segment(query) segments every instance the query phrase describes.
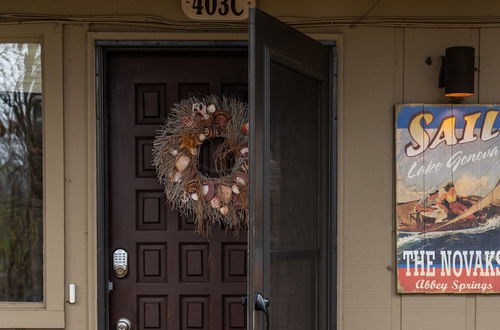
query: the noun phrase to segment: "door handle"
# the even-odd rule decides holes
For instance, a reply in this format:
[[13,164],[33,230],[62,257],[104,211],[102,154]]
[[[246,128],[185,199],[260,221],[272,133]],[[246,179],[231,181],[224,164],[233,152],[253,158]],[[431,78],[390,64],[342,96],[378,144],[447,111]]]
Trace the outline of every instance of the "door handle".
[[[264,298],[261,293],[256,293],[255,299],[255,303],[254,307],[256,311],[261,311],[265,314],[266,318],[266,329],[269,330],[269,313],[268,308],[270,304],[270,300],[268,298]],[[243,296],[245,297],[241,297],[241,304],[243,305],[247,305],[248,300],[247,296]]]
[[260,311],[261,311],[265,314],[266,320],[266,329],[269,330],[269,313],[268,308],[270,304],[270,300],[269,299],[264,297],[261,293],[256,293],[255,302],[255,307],[254,305],[255,310]]
[[[256,294],[255,305],[255,309],[259,311],[267,312],[267,308],[269,305],[269,299],[265,298],[259,293]],[[241,297],[241,303],[242,305],[246,305],[248,301],[247,295],[243,297]]]
[[257,293],[255,299],[255,308],[256,310],[261,311],[267,314],[268,312],[267,306],[268,307],[270,303],[270,302],[268,298],[264,298],[261,293]]
[[131,321],[125,318],[121,318],[117,321],[116,326],[116,330],[131,330],[132,326]]

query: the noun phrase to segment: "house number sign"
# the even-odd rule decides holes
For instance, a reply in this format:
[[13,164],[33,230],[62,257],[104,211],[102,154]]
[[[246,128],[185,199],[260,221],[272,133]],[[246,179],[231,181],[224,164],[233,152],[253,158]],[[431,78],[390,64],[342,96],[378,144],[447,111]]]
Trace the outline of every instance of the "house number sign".
[[249,13],[249,8],[254,6],[256,0],[181,0],[181,3],[183,11],[188,17],[194,20],[211,21],[235,21],[248,19]]

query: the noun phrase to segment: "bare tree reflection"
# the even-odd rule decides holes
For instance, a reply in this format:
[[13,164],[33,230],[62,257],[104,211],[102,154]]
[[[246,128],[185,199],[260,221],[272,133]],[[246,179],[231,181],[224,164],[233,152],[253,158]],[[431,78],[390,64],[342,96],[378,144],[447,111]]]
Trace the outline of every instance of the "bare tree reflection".
[[[0,58],[0,74],[4,79],[0,84],[0,114],[0,301],[41,301],[43,297],[43,202],[42,103],[42,95],[38,92],[33,92],[33,85],[17,84],[15,89],[2,86],[2,82],[7,85],[8,74],[16,74],[9,65],[9,59],[5,60],[3,52]],[[24,62],[29,61],[29,57],[25,56]],[[30,65],[24,65],[24,70]]]

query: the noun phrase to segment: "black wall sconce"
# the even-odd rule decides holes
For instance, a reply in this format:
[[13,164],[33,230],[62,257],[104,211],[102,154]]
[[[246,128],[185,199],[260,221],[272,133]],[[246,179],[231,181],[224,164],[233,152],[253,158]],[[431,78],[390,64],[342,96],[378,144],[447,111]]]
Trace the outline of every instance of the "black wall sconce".
[[446,55],[442,59],[442,63],[440,71],[439,84],[440,88],[445,88],[445,95],[454,98],[459,98],[474,95],[474,75],[475,53],[474,47],[464,46],[459,46],[455,47],[450,47],[446,49]]

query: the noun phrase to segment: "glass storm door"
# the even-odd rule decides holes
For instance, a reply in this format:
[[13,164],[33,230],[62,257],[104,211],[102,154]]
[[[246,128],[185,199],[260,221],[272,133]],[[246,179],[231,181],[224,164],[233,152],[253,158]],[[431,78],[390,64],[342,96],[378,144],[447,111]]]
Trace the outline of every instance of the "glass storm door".
[[247,308],[249,329],[266,329],[266,312],[269,317],[269,330],[312,330],[328,328],[328,312],[334,313],[334,307],[329,306],[329,290],[328,279],[332,277],[328,270],[329,261],[328,245],[330,194],[330,155],[334,152],[330,145],[330,76],[332,55],[330,49],[258,10],[252,9],[250,20],[249,78],[251,190],[250,195],[249,266],[248,305],[257,308]]

